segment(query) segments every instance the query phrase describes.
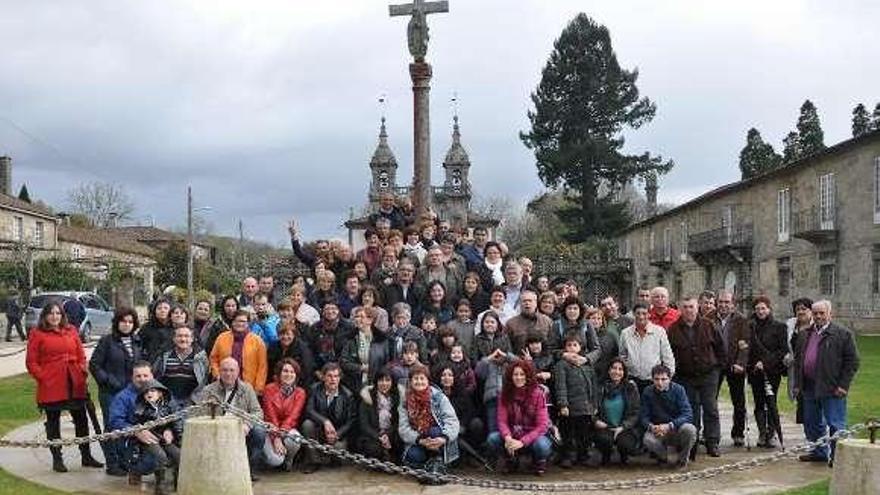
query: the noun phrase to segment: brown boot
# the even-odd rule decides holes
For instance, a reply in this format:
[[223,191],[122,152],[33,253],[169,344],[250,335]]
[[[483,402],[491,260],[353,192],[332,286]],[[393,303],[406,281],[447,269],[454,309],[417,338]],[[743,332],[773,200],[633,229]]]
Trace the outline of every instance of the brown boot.
[[142,476],[139,474],[132,471],[131,470],[128,474],[128,484],[134,486],[140,486],[142,482]]

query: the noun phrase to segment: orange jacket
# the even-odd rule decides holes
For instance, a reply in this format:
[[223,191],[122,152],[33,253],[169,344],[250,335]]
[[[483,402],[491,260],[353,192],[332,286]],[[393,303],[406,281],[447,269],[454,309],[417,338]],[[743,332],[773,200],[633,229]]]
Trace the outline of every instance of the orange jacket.
[[[268,366],[267,359],[267,351],[262,339],[249,331],[245,338],[242,353],[242,366],[240,372],[241,379],[251,385],[257,393],[261,394],[265,386]],[[233,331],[225,331],[218,336],[210,355],[211,372],[215,379],[219,378],[220,362],[224,359],[232,356],[233,340]]]

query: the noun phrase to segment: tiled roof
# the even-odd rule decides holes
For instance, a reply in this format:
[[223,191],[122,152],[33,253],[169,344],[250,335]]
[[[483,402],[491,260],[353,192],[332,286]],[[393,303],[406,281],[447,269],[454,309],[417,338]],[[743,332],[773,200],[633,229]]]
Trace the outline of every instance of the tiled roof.
[[[150,226],[126,226],[107,229],[127,238],[133,240],[148,244],[156,242],[186,242],[186,236],[169,231]],[[194,245],[205,247],[212,247],[211,245],[202,241],[194,241]]]
[[751,178],[726,184],[711,190],[691,200],[656,215],[634,223],[625,228],[619,235],[653,223],[705,202],[711,199],[723,196],[726,194],[741,190],[770,179],[816,163],[821,159],[841,153],[863,144],[880,140],[880,129],[841,142],[817,153],[786,164],[776,169]]
[[16,197],[0,193],[0,209],[12,209],[24,211],[35,215],[57,220],[57,218],[52,211],[47,208],[40,205],[21,200]]
[[153,257],[157,254],[157,250],[147,245],[115,232],[116,229],[102,229],[98,228],[92,229],[68,226],[63,224],[58,226],[58,238],[59,242],[69,242],[127,253],[140,255],[149,257]]

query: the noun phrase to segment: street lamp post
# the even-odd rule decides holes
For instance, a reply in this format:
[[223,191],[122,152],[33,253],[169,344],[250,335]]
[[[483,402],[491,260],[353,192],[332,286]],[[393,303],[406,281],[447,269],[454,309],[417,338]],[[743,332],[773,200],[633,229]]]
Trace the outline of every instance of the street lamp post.
[[187,307],[191,316],[194,311],[194,298],[193,275],[193,238],[192,219],[193,211],[191,186],[187,186],[187,191]]
[[191,186],[187,186],[187,236],[186,240],[187,248],[187,305],[190,315],[194,314],[194,280],[193,229],[193,211],[207,211],[213,209],[209,205],[193,209],[192,191]]

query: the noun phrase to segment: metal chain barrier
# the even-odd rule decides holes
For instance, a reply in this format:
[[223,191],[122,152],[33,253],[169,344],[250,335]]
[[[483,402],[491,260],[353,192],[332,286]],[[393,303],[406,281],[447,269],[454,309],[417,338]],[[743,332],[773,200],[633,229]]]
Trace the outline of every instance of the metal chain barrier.
[[192,405],[173,414],[142,424],[119,430],[97,434],[85,437],[77,437],[62,439],[40,441],[36,440],[26,441],[11,440],[4,438],[0,438],[0,447],[37,448],[62,447],[114,440],[133,436],[140,432],[145,431],[158,426],[162,426],[185,418],[195,411],[200,409],[205,406],[199,405]]
[[0,447],[37,448],[60,447],[112,440],[133,436],[140,432],[180,420],[209,408],[212,415],[219,408],[249,424],[292,439],[297,443],[324,454],[366,469],[392,474],[412,477],[418,480],[439,484],[448,484],[505,490],[540,492],[559,492],[644,489],[668,484],[707,479],[728,473],[744,471],[789,458],[840,439],[852,436],[863,430],[876,427],[874,422],[856,424],[845,430],[841,430],[832,435],[826,435],[814,442],[806,442],[787,449],[724,465],[686,472],[661,475],[653,477],[628,480],[613,480],[582,482],[526,482],[468,477],[451,474],[441,474],[384,461],[346,450],[336,448],[282,429],[230,404],[208,401],[183,409],[173,414],[150,422],[120,430],[85,437],[40,441],[18,441],[0,438]]
[[868,427],[866,424],[858,424],[837,432],[832,436],[827,435],[814,442],[806,442],[788,449],[720,466],[707,468],[701,470],[628,480],[614,480],[587,482],[524,482],[482,478],[465,477],[452,474],[440,474],[383,461],[327,445],[295,433],[291,433],[231,405],[223,403],[218,405],[222,409],[254,426],[262,427],[267,431],[284,435],[303,445],[325,454],[364,468],[413,477],[419,480],[442,484],[449,484],[505,490],[540,492],[558,492],[645,489],[667,484],[706,479],[729,473],[747,470],[782,460],[827,444],[833,441],[851,436]]
[[[5,353],[0,353],[0,358],[5,358],[15,356],[24,352],[27,350],[27,345],[25,341],[21,347],[13,351]],[[95,347],[97,344],[97,342],[93,341],[83,345],[83,349]]]
[[15,356],[26,351],[28,346],[24,345],[22,347],[16,350],[10,352],[4,353],[0,353],[0,358],[5,358]]

